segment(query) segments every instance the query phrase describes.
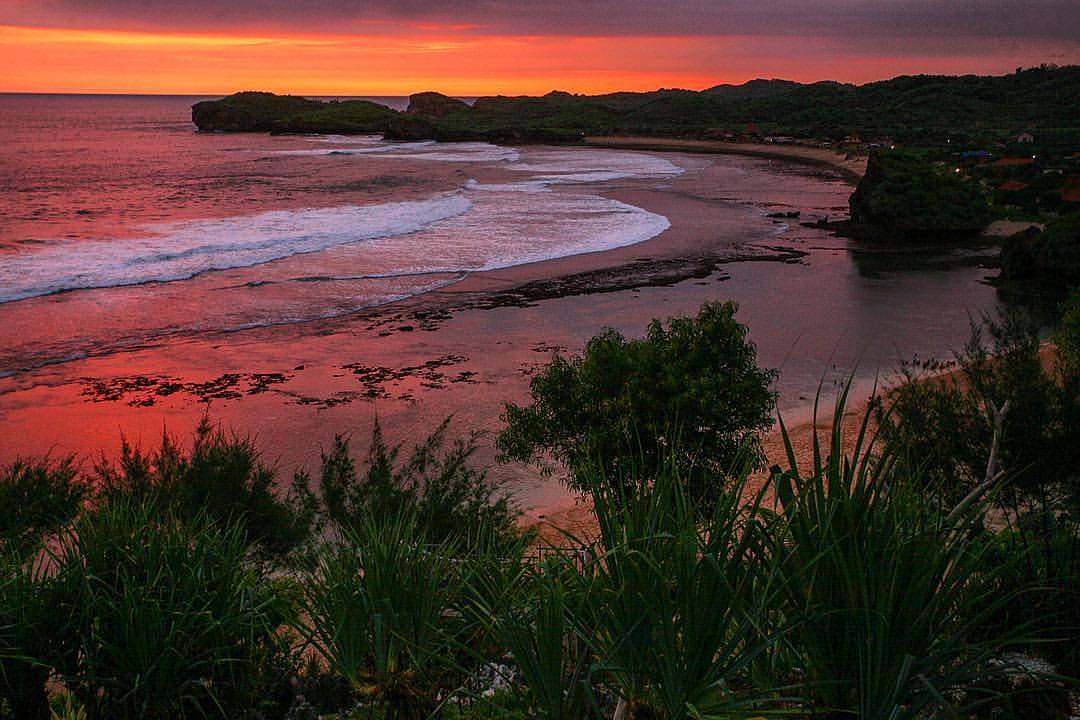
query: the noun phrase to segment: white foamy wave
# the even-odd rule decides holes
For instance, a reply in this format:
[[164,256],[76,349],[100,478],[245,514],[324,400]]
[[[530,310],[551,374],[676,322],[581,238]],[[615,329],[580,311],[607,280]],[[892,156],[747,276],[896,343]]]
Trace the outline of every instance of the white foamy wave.
[[472,205],[460,192],[431,199],[364,206],[345,206],[264,212],[256,215],[162,224],[147,227],[147,237],[119,240],[62,241],[41,246],[30,252],[6,259],[0,267],[0,303],[7,302],[69,290],[108,287],[187,279],[208,271],[254,266],[301,254],[314,253],[336,246],[414,233],[436,222],[462,214]]
[[660,234],[671,225],[667,218],[632,205],[596,195],[564,193],[548,193],[541,196],[518,192],[476,193],[471,211],[431,225],[423,231],[409,237],[383,238],[365,244],[359,249],[368,260],[355,262],[356,266],[383,267],[366,277],[373,279],[442,273],[462,273],[491,270],[586,253],[603,251],[636,244]]
[[[529,152],[524,161],[512,164],[509,168],[516,171],[538,173],[548,177],[594,176],[599,179],[582,181],[589,182],[632,176],[672,176],[684,173],[683,169],[664,158],[652,154],[588,148],[567,150],[540,150]],[[605,174],[610,177],[601,178]]]
[[473,179],[468,179],[465,184],[465,189],[473,191],[502,192],[528,192],[532,193],[545,192],[552,192],[549,186],[553,183],[541,180],[536,180],[508,183],[481,183]]
[[477,163],[482,162],[516,162],[520,156],[516,150],[483,142],[442,143],[433,141],[426,141],[406,143],[371,142],[370,138],[362,139],[352,143],[331,137],[310,139],[321,143],[344,146],[326,148],[285,150],[277,151],[276,154],[298,156],[365,155],[377,154],[381,157],[403,159],[432,161]]

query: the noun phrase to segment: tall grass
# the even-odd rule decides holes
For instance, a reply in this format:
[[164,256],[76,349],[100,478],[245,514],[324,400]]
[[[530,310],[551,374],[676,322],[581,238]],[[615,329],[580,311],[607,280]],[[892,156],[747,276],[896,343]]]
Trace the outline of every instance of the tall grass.
[[52,630],[51,624],[55,619],[48,615],[49,600],[53,591],[52,583],[41,575],[40,566],[30,566],[17,551],[5,551],[0,556],[0,720],[47,720],[49,711],[46,684],[49,673],[48,666],[38,662]]
[[866,415],[849,452],[842,441],[846,391],[838,398],[829,447],[822,450],[815,435],[811,467],[799,469],[790,437],[784,429],[789,469],[773,468],[772,482],[783,511],[784,522],[774,526],[773,552],[782,559],[786,608],[798,626],[793,641],[804,662],[811,690],[825,707],[866,720],[893,720],[922,717],[931,709],[951,715],[962,705],[978,702],[977,689],[989,671],[988,661],[1019,638],[1007,628],[992,642],[977,640],[975,629],[1010,601],[1008,595],[996,592],[999,569],[988,561],[989,544],[984,542],[981,522],[987,506],[984,499],[951,508],[928,490],[922,478],[909,476],[916,464],[899,461],[891,448],[875,446]]
[[675,463],[665,463],[653,473],[631,468],[636,475],[630,482],[610,483],[584,472],[578,476],[593,477],[593,499],[601,536],[595,560],[586,569],[587,614],[581,619],[581,631],[586,634],[608,679],[628,708],[628,718],[664,717],[669,720],[746,708],[743,689],[752,664],[781,631],[764,627],[770,605],[775,601],[776,569],[771,557],[762,552],[766,518],[760,511],[760,494],[748,493],[745,471],[714,491],[707,510],[695,506]]
[[258,706],[260,676],[265,658],[275,649],[278,608],[263,579],[244,563],[249,550],[243,531],[235,526],[220,527],[202,516],[183,523],[149,505],[117,498],[76,524],[62,539],[56,552],[57,580],[64,598],[58,609],[57,656],[52,659],[58,675],[86,709],[90,720],[169,720],[192,717],[242,718]]
[[413,514],[401,513],[395,517],[367,518],[345,531],[343,543],[323,548],[313,572],[305,580],[299,631],[334,672],[344,677],[365,701],[383,708],[387,718],[410,720],[425,717],[437,708],[440,675],[452,667],[452,657],[457,649],[464,620],[455,607],[460,597],[461,582],[448,545],[428,546]]

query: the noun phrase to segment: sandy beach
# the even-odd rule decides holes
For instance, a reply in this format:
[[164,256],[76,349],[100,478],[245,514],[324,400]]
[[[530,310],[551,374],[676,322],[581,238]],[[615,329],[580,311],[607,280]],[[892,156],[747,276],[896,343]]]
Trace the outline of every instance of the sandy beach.
[[731,154],[770,158],[812,165],[827,166],[834,169],[850,182],[857,183],[865,173],[868,156],[840,153],[829,147],[809,147],[791,144],[754,143],[643,137],[599,136],[585,138],[585,144],[596,147],[618,148],[661,151]]
[[[638,337],[651,319],[695,314],[704,301],[734,299],[741,304],[739,320],[750,326],[760,365],[780,369],[781,408],[796,427],[806,421],[815,388],[823,384],[827,393],[858,367],[857,387],[861,393],[901,357],[953,348],[966,334],[968,310],[991,306],[995,291],[983,284],[977,258],[947,259],[926,273],[907,258],[884,272],[843,239],[799,222],[844,215],[853,177],[830,162],[792,163],[779,156],[731,155],[672,147],[661,156],[678,164],[683,173],[666,179],[624,177],[587,186],[587,191],[669,218],[671,227],[655,237],[633,245],[464,275],[440,288],[399,301],[324,319],[221,332],[170,334],[93,350],[80,357],[0,378],[0,425],[11,430],[0,445],[0,461],[27,455],[77,455],[87,467],[102,455],[113,456],[122,437],[146,447],[156,444],[164,428],[184,441],[204,412],[227,427],[252,434],[283,479],[300,467],[317,472],[320,449],[330,445],[336,432],[352,436],[354,454],[361,459],[376,415],[388,439],[411,446],[451,414],[453,435],[485,432],[475,460],[519,501],[527,523],[574,512],[577,501],[555,477],[542,477],[534,468],[496,463],[493,441],[505,403],[527,402],[529,377],[556,353],[579,353],[586,340],[607,326]],[[406,197],[467,181],[497,185],[521,176],[505,166],[448,163],[428,172],[429,163],[368,157],[363,162],[377,184],[348,183],[349,156],[303,159],[298,169],[330,167],[342,201],[378,201],[403,188]],[[187,281],[137,288],[166,312],[202,311],[190,298],[221,302],[243,279],[227,270]],[[244,291],[295,294],[298,302],[322,285],[280,283]],[[70,292],[26,308],[59,312],[86,299]],[[910,316],[938,312],[929,330],[911,328]],[[566,157],[607,150],[558,148]],[[45,332],[47,324],[26,322],[27,332]],[[84,314],[64,317],[104,317],[94,305]],[[568,186],[552,192],[581,192],[585,186]]]

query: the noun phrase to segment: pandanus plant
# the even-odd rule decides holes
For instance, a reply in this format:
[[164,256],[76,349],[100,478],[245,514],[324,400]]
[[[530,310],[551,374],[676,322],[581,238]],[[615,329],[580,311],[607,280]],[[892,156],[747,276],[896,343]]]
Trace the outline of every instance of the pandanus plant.
[[592,473],[593,498],[601,539],[592,549],[593,560],[581,571],[585,604],[577,621],[577,632],[588,642],[598,662],[593,672],[614,690],[620,699],[618,714],[630,719],[665,718],[669,720],[747,710],[757,701],[740,690],[753,662],[781,634],[764,627],[770,605],[775,599],[777,571],[770,557],[762,553],[764,525],[769,519],[760,510],[761,493],[748,493],[745,471],[714,495],[709,507],[694,506],[675,463],[663,463],[654,472],[632,467],[630,482],[611,483]]
[[331,671],[345,678],[365,701],[383,708],[388,719],[413,720],[426,717],[439,706],[437,677],[447,669],[446,662],[457,649],[464,619],[454,607],[460,596],[461,580],[449,545],[428,546],[414,516],[406,511],[388,518],[366,518],[343,532],[342,542],[323,548],[306,583],[298,629],[309,644],[326,662]]
[[821,449],[815,428],[811,466],[803,470],[798,465],[791,438],[781,422],[788,458],[788,469],[773,468],[772,482],[785,522],[775,524],[772,551],[785,575],[783,606],[795,623],[794,646],[801,654],[812,694],[840,716],[872,720],[894,720],[922,717],[932,706],[952,714],[959,704],[983,701],[974,688],[1004,666],[988,662],[1019,638],[1021,628],[1004,629],[992,642],[977,641],[975,630],[1011,599],[997,590],[1001,568],[987,559],[992,544],[984,541],[985,494],[999,478],[991,460],[986,483],[954,507],[929,490],[924,478],[914,476],[919,464],[900,460],[893,447],[877,445],[871,432],[869,411],[863,418],[850,451],[845,450],[843,426],[847,389],[838,396],[828,449]]

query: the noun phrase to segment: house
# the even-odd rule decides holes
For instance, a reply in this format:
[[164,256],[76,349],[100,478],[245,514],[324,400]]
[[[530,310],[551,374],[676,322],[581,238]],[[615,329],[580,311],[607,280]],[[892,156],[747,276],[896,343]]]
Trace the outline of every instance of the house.
[[1009,192],[1015,192],[1023,190],[1027,188],[1029,184],[1015,180],[1010,180],[1000,185],[998,190]]
[[1016,143],[1034,143],[1035,139],[1034,136],[1027,132],[1023,132],[1016,136]]
[[1013,167],[1030,165],[1034,163],[1034,159],[1029,157],[1012,157],[1008,158],[1002,158],[993,162],[992,165],[995,167]]

